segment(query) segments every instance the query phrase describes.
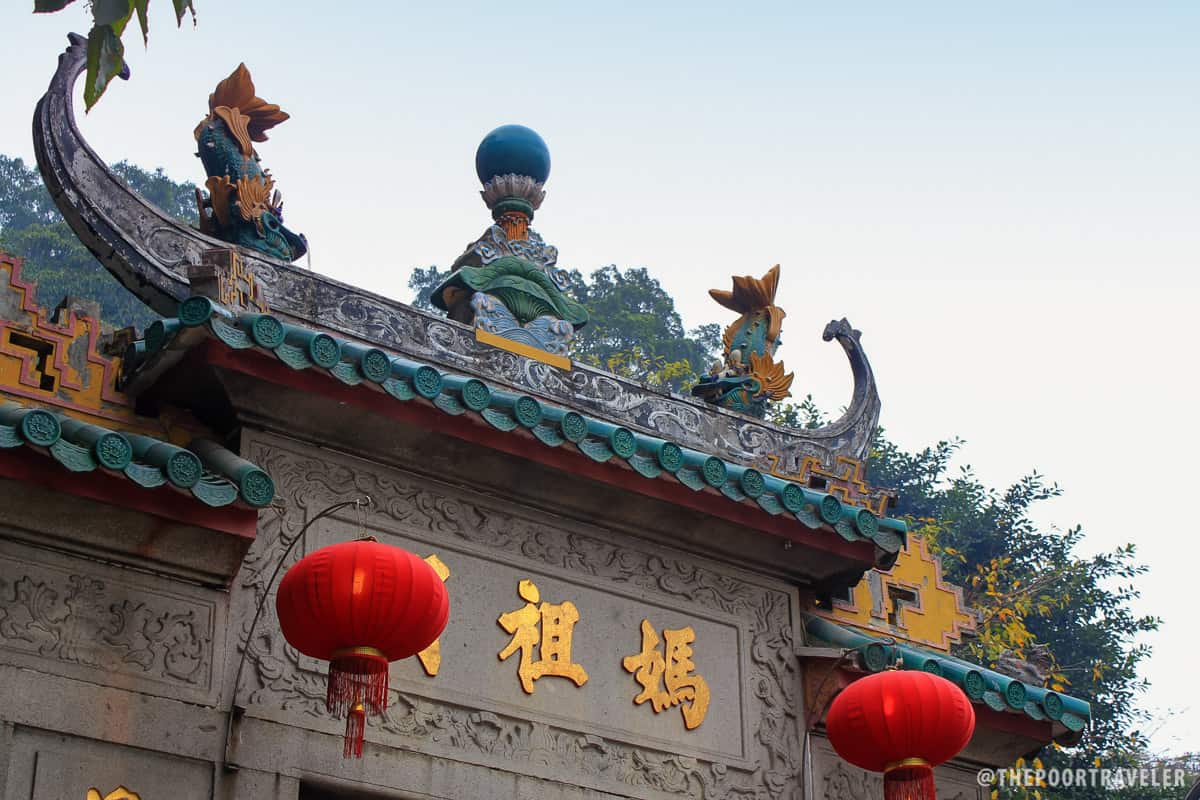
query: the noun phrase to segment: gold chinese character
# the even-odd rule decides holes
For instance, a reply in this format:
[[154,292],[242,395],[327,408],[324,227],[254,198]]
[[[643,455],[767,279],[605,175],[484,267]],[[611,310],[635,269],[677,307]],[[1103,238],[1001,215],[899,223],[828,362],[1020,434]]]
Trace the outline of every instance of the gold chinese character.
[[686,729],[692,730],[703,722],[710,700],[710,693],[707,683],[701,676],[692,674],[695,668],[691,644],[696,638],[694,630],[691,626],[675,630],[663,629],[666,651],[665,656],[659,649],[660,640],[650,622],[644,619],[641,624],[642,648],[638,655],[624,657],[622,664],[627,671],[635,674],[635,678],[644,690],[633,699],[636,705],[649,700],[655,713],[690,700],[681,709]]
[[[574,625],[579,619],[579,611],[570,600],[559,604],[540,603],[540,591],[532,581],[520,580],[518,588],[519,595],[527,602],[523,608],[503,614],[498,619],[498,624],[514,637],[498,655],[500,660],[505,660],[519,649],[521,653],[518,674],[525,694],[533,694],[535,680],[547,675],[566,677],[581,687],[589,678],[583,666],[571,662],[571,648]],[[538,661],[532,659],[533,649],[540,648]],[[540,643],[538,627],[541,622]]]
[[140,800],[139,795],[130,791],[123,786],[118,786],[114,791],[102,797],[98,789],[92,788],[88,790],[86,800]]
[[[441,666],[440,637],[423,651],[419,652],[417,656],[428,676],[436,676]],[[451,574],[449,569],[435,553],[424,559],[430,565],[444,584]]]

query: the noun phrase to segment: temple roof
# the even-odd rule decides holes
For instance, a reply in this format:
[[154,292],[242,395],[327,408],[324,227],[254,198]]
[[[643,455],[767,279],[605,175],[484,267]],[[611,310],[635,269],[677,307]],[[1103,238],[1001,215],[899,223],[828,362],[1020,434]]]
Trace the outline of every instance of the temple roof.
[[184,353],[207,339],[231,350],[258,350],[295,370],[318,372],[339,383],[382,394],[397,403],[426,403],[451,416],[472,415],[500,432],[530,436],[548,448],[571,447],[593,461],[619,463],[644,480],[674,480],[695,492],[719,493],[731,503],[752,505],[764,514],[793,519],[799,527],[828,530],[851,542],[870,541],[889,559],[903,547],[907,531],[905,521],[876,515],[869,509],[843,502],[838,497],[735,463],[712,452],[648,434],[462,374],[444,371],[436,366],[280,319],[275,314],[235,312],[205,296],[193,296],[180,303],[177,316],[152,323],[142,340],[133,343],[125,360],[126,389],[135,395],[183,357]]
[[1088,702],[1010,677],[942,652],[931,651],[887,637],[872,636],[812,614],[804,613],[805,632],[810,644],[821,643],[855,653],[857,667],[869,672],[878,672],[897,664],[903,669],[916,669],[933,673],[950,680],[960,687],[972,702],[985,705],[998,712],[1020,713],[1037,721],[1050,720],[1074,734],[1083,730],[1091,716],[1091,708]]
[[[161,315],[173,317],[180,303],[196,293],[218,298],[226,307],[270,311],[280,322],[466,378],[475,377],[499,392],[526,393],[595,421],[709,456],[722,462],[810,490],[829,492],[845,503],[867,509],[877,517],[886,517],[889,493],[866,484],[862,469],[878,425],[880,400],[859,332],[844,319],[808,329],[845,351],[853,377],[853,393],[843,415],[817,429],[790,429],[698,400],[665,393],[629,379],[569,361],[558,366],[489,343],[481,331],[297,266],[256,249],[225,242],[172,218],[130,190],[85,142],[75,120],[73,86],[86,67],[85,42],[73,38],[35,115],[34,140],[40,170],[51,195],[82,242],[128,289]],[[523,131],[506,128],[487,138],[500,149],[484,148],[483,174],[513,168],[543,176],[542,149]],[[525,239],[510,241],[504,225],[494,224],[468,248],[483,263],[491,263],[501,252],[518,251],[530,262],[548,268],[558,252],[529,230]],[[213,254],[224,254],[227,262],[218,292],[201,289]],[[484,201],[494,213],[505,202],[486,195]],[[780,484],[764,480],[764,494],[775,495]],[[508,133],[520,133],[515,144],[504,141]],[[536,207],[540,189],[525,199]],[[535,167],[523,165],[534,154]],[[722,484],[736,490],[736,481]]]
[[237,503],[258,509],[269,504],[275,495],[274,483],[262,469],[244,460],[212,441],[196,439],[186,448],[148,436],[117,431],[75,419],[55,410],[9,402],[0,404],[0,450],[23,448],[34,458],[49,457],[64,469],[76,473],[100,471],[121,476],[139,487],[150,490],[168,485],[211,507],[222,507]]

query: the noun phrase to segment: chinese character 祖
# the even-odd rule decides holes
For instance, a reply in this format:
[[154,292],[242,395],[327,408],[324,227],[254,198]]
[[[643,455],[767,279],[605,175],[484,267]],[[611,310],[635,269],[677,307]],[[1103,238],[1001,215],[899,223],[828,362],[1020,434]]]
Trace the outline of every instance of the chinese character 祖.
[[[540,593],[533,581],[521,580],[518,587],[519,595],[528,602],[523,608],[503,614],[498,619],[498,624],[514,637],[498,655],[500,660],[505,660],[519,649],[521,653],[518,673],[524,693],[533,694],[535,680],[547,675],[569,678],[579,687],[589,679],[583,666],[571,662],[571,648],[574,625],[579,619],[579,613],[575,605],[569,601],[558,604],[541,603],[539,608]],[[532,657],[535,648],[539,648],[538,660],[534,661]],[[541,626],[540,642],[538,628],[539,622]]]
[[[432,677],[437,675],[439,670],[441,661],[440,644],[440,637],[427,647],[416,655],[427,674]],[[430,565],[444,584],[450,575],[450,570],[435,553],[424,559]]]
[[649,621],[644,619],[641,624],[642,648],[638,655],[624,657],[622,664],[627,671],[635,674],[635,678],[644,690],[634,698],[634,704],[640,704],[649,700],[655,713],[690,700],[681,709],[686,729],[692,730],[703,722],[710,700],[710,693],[707,683],[701,676],[692,674],[695,668],[691,643],[695,641],[695,632],[691,626],[676,630],[664,629],[665,654],[659,650],[660,639]]

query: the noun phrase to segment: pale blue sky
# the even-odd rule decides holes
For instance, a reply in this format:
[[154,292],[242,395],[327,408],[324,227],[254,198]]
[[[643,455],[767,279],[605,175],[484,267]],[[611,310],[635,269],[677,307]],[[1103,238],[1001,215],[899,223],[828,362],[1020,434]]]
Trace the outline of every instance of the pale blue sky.
[[[783,357],[797,375],[795,388],[834,410],[847,400],[851,380],[842,355],[818,338],[825,321],[845,315],[861,330],[881,386],[884,425],[909,448],[958,434],[970,440],[964,456],[991,483],[1006,484],[1034,466],[1060,482],[1068,495],[1044,507],[1040,519],[1063,529],[1083,522],[1089,552],[1134,540],[1152,571],[1137,610],[1167,619],[1143,674],[1155,683],[1144,704],[1160,716],[1175,712],[1153,739],[1164,751],[1200,748],[1200,709],[1194,690],[1196,623],[1191,508],[1196,485],[1195,330],[1200,198],[1197,3],[881,3],[833,4],[293,3],[198,0],[199,26],[175,30],[164,0],[155,0],[149,51],[129,37],[134,81],[114,85],[84,126],[102,156],[166,168],[174,178],[204,179],[190,134],[216,81],[246,60],[262,95],[294,115],[259,148],[285,196],[288,223],[310,237],[314,269],[404,300],[412,267],[450,262],[489,222],[473,172],[473,151],[484,132],[515,121],[541,131],[554,156],[547,200],[535,223],[567,267],[648,266],[676,297],[689,325],[727,319],[704,290],[782,262],[781,304],[788,310]],[[32,156],[28,121],[68,31],[87,27],[82,3],[66,12],[37,18],[10,5],[0,16],[8,72],[0,91],[0,152]]]

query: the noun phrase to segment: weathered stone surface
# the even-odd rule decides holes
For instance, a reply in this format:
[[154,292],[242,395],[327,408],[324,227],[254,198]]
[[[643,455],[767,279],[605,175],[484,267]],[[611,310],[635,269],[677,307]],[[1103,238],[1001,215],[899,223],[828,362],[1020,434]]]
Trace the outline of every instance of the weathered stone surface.
[[[511,508],[464,492],[449,493],[414,476],[319,453],[275,437],[254,438],[248,452],[274,476],[288,513],[264,529],[247,559],[239,586],[250,595],[238,601],[238,618],[245,621],[252,610],[242,601],[261,596],[263,580],[308,516],[336,500],[364,492],[377,500],[367,524],[380,539],[437,553],[451,568],[452,623],[443,637],[443,673],[431,680],[413,663],[395,667],[391,709],[367,728],[368,747],[399,747],[629,797],[788,798],[797,785],[796,661],[792,653],[795,595],[784,586],[595,527],[569,528],[551,516]],[[700,737],[684,732],[677,709],[659,714],[631,703],[641,686],[620,667],[620,658],[640,651],[639,612],[660,627],[691,622],[697,626],[696,673],[709,673],[721,694]],[[590,682],[579,688],[561,678],[542,678],[529,698],[520,693],[514,664],[496,658],[510,637],[496,625],[496,615],[522,606],[515,589],[518,576],[534,578],[548,603],[571,599],[581,608],[573,658],[587,666]],[[250,715],[337,735],[342,727],[324,712],[324,679],[318,664],[304,660],[281,641],[269,610],[251,644],[249,670],[238,696]],[[314,532],[308,547],[354,535],[356,522],[353,512]],[[721,649],[710,653],[702,636]],[[463,572],[455,584],[455,563]]]
[[86,558],[121,564],[140,570],[173,576],[187,582],[219,587],[227,587],[238,569],[249,544],[247,537],[217,532],[209,528],[172,521],[136,510],[65,493],[27,482],[0,478],[0,508],[4,509],[0,537],[78,554]]
[[[839,758],[828,741],[823,736],[815,735],[811,738],[813,773],[814,800],[876,800],[883,795],[883,779],[881,774],[867,772],[847,763]],[[966,768],[952,765],[944,765],[934,769],[938,800],[985,800],[986,793],[975,781],[976,772]]]
[[97,789],[102,799],[121,786],[147,800],[210,800],[213,775],[211,765],[195,760],[176,757],[111,744],[17,728],[13,739],[10,777],[5,800],[85,800],[89,789]]
[[7,663],[109,685],[200,702],[215,702],[214,647],[224,616],[223,601],[213,592],[5,541],[0,541],[0,663]]

